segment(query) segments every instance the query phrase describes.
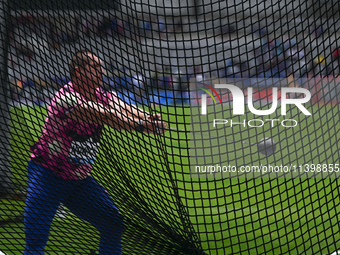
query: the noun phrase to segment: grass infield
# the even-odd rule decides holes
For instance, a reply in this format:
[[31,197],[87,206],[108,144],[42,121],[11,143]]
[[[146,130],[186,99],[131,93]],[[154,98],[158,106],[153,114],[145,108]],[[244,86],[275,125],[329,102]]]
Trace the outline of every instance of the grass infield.
[[[217,179],[205,179],[191,178],[189,167],[189,143],[190,134],[170,131],[161,137],[118,131],[105,127],[101,148],[98,155],[94,175],[108,190],[112,194],[122,194],[128,197],[130,192],[123,183],[117,180],[123,174],[138,191],[149,206],[159,209],[157,215],[166,223],[173,226],[180,225],[174,199],[174,192],[168,175],[170,171],[191,221],[202,242],[202,246],[210,254],[281,254],[290,252],[292,254],[328,254],[340,248],[339,209],[339,181],[335,178],[273,178],[243,179],[239,178]],[[257,137],[270,136],[278,143],[277,153],[267,158],[259,156],[255,148],[241,143],[232,143],[226,148],[225,155],[231,165],[262,164],[333,164],[340,163],[338,145],[340,139],[339,106],[325,106],[308,106],[313,115],[307,118],[295,109],[289,109],[287,118],[298,120],[299,124],[293,128],[285,128],[279,125],[271,129],[269,125],[259,128],[242,127],[226,128],[226,132],[235,140],[255,141]],[[13,180],[19,186],[25,187],[26,179],[26,166],[29,155],[29,146],[39,137],[46,112],[46,107],[22,107],[12,108],[11,149],[11,166],[13,170]],[[54,219],[46,254],[82,254],[83,250],[96,249],[98,244],[96,230],[88,224],[76,219],[70,212],[65,219]],[[22,254],[24,242],[23,223],[17,222],[0,226],[0,250],[8,254]],[[171,127],[181,129],[190,128],[190,121],[203,123],[208,121],[188,108],[156,108]],[[23,202],[3,200],[1,204],[1,220],[23,212]],[[117,162],[124,166],[123,173],[112,172],[113,166]],[[230,111],[224,111],[218,118],[230,119]],[[260,119],[251,114],[247,114],[244,119]],[[127,236],[123,241],[123,248],[129,246]],[[280,115],[279,109],[269,118],[275,118]],[[209,111],[220,112],[215,108]],[[196,116],[190,120],[190,114]],[[177,123],[188,123],[187,126]]]

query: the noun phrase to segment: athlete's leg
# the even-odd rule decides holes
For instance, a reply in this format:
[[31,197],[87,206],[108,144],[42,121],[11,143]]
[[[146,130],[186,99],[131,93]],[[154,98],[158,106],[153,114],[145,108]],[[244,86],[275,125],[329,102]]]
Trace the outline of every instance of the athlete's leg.
[[24,255],[32,254],[36,255],[44,254],[44,249],[48,240],[51,222],[55,214],[61,199],[63,189],[60,189],[54,175],[49,170],[30,162],[28,165],[28,190],[25,208],[24,219],[26,241],[26,245]]
[[112,199],[102,186],[95,181],[92,176],[87,178],[80,181],[75,181],[77,188],[73,191],[71,196],[67,197],[63,202],[71,211],[79,217],[87,221],[97,228],[100,233],[100,240],[99,255],[106,255],[121,254],[121,237],[123,229],[123,221]]

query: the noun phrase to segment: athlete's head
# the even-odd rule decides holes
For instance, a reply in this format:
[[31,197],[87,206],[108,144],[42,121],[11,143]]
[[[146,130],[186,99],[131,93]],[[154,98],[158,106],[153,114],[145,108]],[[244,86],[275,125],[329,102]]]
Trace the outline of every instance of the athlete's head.
[[74,53],[69,64],[70,77],[72,81],[78,84],[83,82],[83,85],[93,87],[95,88],[101,86],[103,78],[102,79],[103,71],[102,62],[97,55],[89,50],[82,50]]

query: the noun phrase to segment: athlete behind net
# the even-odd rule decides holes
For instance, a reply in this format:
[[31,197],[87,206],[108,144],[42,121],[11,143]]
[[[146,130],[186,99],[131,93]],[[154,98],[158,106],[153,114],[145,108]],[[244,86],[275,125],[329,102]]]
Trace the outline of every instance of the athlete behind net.
[[103,126],[108,125],[117,129],[144,132],[152,134],[162,134],[166,128],[166,123],[162,121],[160,115],[153,115],[133,105],[128,105],[117,97],[114,92],[106,92],[101,88],[103,71],[102,62],[95,54],[88,50],[77,51],[73,56],[69,65],[71,81],[57,92],[51,102],[41,136],[31,149],[32,154],[28,166],[28,191],[24,215],[26,243],[24,254],[43,254],[50,230],[50,225],[60,203],[64,204],[69,210],[82,219],[91,223],[100,233],[99,254],[121,254],[121,237],[123,229],[123,222],[119,212],[112,199],[102,186],[90,175],[99,144],[99,140]]

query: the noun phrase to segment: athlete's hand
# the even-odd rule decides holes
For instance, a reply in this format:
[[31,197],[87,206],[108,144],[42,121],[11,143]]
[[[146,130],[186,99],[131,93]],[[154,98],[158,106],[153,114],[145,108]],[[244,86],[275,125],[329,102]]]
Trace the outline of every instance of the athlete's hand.
[[154,114],[148,116],[146,121],[145,121],[147,126],[146,127],[145,132],[152,134],[163,135],[167,128],[167,123],[163,120],[162,119],[160,114]]

